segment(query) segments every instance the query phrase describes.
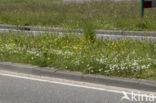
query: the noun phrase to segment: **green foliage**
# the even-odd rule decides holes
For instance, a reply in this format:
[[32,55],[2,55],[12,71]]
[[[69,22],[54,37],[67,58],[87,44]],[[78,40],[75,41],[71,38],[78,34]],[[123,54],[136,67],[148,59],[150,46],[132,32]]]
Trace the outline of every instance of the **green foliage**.
[[0,36],[0,61],[9,61],[13,62],[26,63],[41,66],[57,67],[58,68],[65,69],[73,71],[80,71],[84,73],[100,74],[104,75],[113,76],[118,76],[136,78],[156,79],[156,43],[148,41],[147,42],[134,40],[123,40],[125,39],[113,40],[101,39],[97,38],[93,43],[87,41],[84,37],[84,35],[79,36],[75,35],[69,35],[67,34],[63,36],[59,36],[58,34],[47,34],[47,33],[40,35],[26,35],[22,33],[17,34],[11,33],[8,34],[3,32]]
[[0,0],[0,3],[6,3],[10,2],[8,3],[13,2],[11,3],[18,2],[39,2],[52,1],[61,1],[59,0]]
[[[124,1],[126,2],[92,2],[76,3],[72,3],[68,2],[66,3],[50,2],[54,0],[51,0],[20,0],[0,0],[0,23],[6,24],[25,25],[25,24],[32,25],[52,26],[70,28],[82,28],[84,24],[84,20],[91,24],[94,24],[96,30],[97,29],[113,29],[121,30],[119,29],[126,30],[156,30],[156,11],[154,8],[150,9],[145,9],[145,14],[144,18],[140,18],[139,11],[139,2],[133,2],[135,1],[130,2]],[[15,1],[21,1],[19,2],[13,2]],[[37,1],[43,1],[41,2],[35,2]],[[1,1],[5,1],[5,3],[3,2]]]
[[96,39],[95,28],[96,27],[92,24],[88,22],[85,22],[83,28],[83,33],[84,37],[86,40],[87,41],[94,43]]

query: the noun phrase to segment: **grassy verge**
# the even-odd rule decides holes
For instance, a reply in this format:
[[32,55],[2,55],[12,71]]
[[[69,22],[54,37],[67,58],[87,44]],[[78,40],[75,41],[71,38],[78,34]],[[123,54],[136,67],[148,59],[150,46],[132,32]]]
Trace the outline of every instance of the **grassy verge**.
[[152,30],[156,31],[156,10],[155,8],[149,9],[145,9],[145,14],[144,18],[140,18],[139,13],[139,3],[138,1],[134,2],[94,2],[88,3],[90,2],[80,3],[58,3],[48,2],[41,0],[43,2],[34,2],[30,1],[24,2],[10,2],[6,0],[2,0],[7,2],[5,3],[0,2],[0,23],[7,24],[26,25],[24,24],[33,25],[54,26],[72,28],[81,28],[84,24],[86,21],[91,23],[95,25],[96,29],[112,29],[133,30]]
[[12,3],[17,2],[15,3],[20,2],[39,2],[52,1],[62,1],[60,0],[1,0],[0,3]]
[[92,39],[86,39],[86,36],[82,36],[70,35],[59,36],[56,34],[48,34],[33,36],[35,35],[25,35],[21,33],[17,35],[12,33],[8,34],[4,33],[0,35],[0,61],[9,61],[14,62],[25,63],[42,66],[56,67],[62,69],[74,71],[80,71],[84,73],[99,74],[110,76],[117,76],[133,78],[140,78],[156,80],[156,43],[152,42],[148,42],[129,40],[121,40],[123,39],[113,41],[111,40],[94,38],[91,36]]

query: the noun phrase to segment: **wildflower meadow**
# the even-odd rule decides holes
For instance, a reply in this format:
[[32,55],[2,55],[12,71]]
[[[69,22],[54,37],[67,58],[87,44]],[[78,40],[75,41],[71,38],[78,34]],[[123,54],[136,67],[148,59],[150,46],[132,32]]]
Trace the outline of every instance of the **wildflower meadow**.
[[39,35],[26,35],[23,33],[16,34],[12,33],[4,33],[0,35],[0,61],[7,61],[23,63],[31,64],[40,66],[44,66],[55,67],[71,71],[79,71],[83,73],[96,74],[100,74],[110,76],[119,76],[133,78],[156,79],[156,42],[146,41],[131,40],[131,39],[127,40],[123,39],[113,40],[104,39],[95,37],[94,42],[89,39],[87,40],[82,34],[81,36],[75,35],[66,35],[60,36],[57,34],[49,34],[47,33]]

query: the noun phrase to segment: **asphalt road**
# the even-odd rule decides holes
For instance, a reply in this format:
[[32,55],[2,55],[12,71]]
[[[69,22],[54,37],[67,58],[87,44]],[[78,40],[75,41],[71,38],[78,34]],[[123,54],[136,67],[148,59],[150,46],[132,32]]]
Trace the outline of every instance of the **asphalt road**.
[[[101,89],[97,87],[87,86],[73,84],[61,82],[45,80],[46,79],[31,78],[29,77],[9,75],[4,75],[0,74],[0,103],[152,103],[156,103],[156,101],[154,102],[141,102],[137,100],[137,102],[136,101],[134,102],[124,99],[122,102],[121,98],[123,97],[123,94],[115,91],[110,88],[111,89],[104,89],[106,88]],[[130,95],[129,96],[131,99]],[[136,99],[138,98],[137,96]]]

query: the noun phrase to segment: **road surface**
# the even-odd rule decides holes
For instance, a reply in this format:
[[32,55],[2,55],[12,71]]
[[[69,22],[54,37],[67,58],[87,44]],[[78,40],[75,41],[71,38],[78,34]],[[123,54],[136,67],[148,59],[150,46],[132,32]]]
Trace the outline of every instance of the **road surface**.
[[[57,80],[56,78],[52,79],[42,78],[33,76],[28,76],[16,74],[12,74],[4,73],[0,72],[0,103],[156,103],[156,101],[150,102],[143,101],[143,102],[138,101],[138,97],[136,97],[137,101],[137,102],[133,100],[133,102],[126,99],[121,100],[122,96],[123,98],[123,93],[121,93],[125,90],[117,89],[115,86],[113,90],[112,87],[106,86],[98,86],[98,84],[92,85],[90,84],[86,85],[85,83],[81,83],[69,82],[62,80]],[[129,98],[131,99],[130,95],[129,93]]]

